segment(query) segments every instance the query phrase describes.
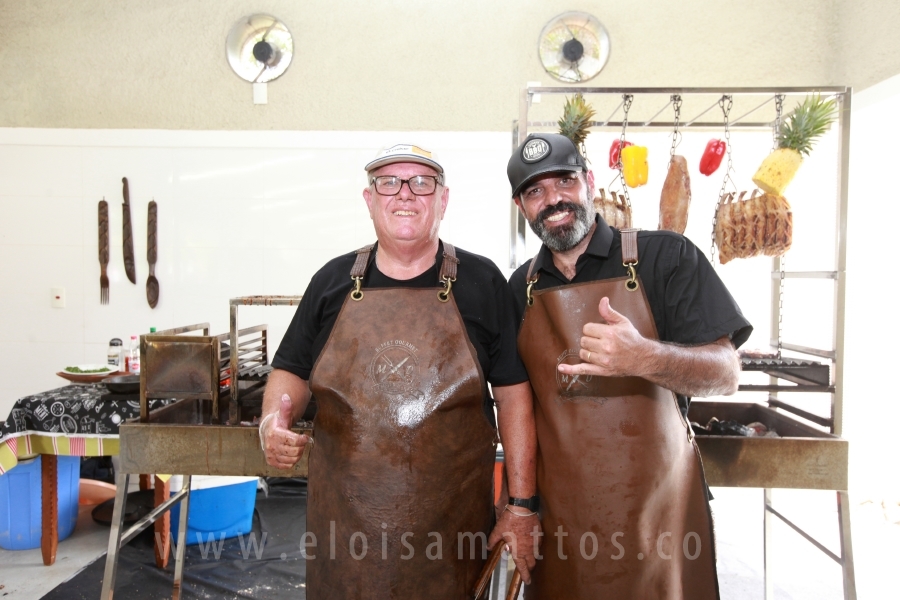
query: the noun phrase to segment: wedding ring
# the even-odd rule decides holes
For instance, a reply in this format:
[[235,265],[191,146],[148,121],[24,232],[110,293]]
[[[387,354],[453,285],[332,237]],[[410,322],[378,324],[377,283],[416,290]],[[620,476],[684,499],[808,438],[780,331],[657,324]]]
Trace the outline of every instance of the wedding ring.
[[590,361],[591,351],[589,351],[587,357],[587,362],[589,362]]

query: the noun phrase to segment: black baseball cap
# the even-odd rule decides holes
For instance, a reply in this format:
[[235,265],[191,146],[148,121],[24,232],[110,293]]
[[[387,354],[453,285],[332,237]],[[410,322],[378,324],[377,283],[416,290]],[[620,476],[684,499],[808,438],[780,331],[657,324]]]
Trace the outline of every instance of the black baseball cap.
[[585,161],[572,141],[564,135],[551,133],[536,133],[529,135],[523,143],[518,147],[509,160],[507,170],[508,177],[512,190],[511,197],[516,197],[527,184],[538,175],[559,171],[577,171],[586,172],[588,169]]

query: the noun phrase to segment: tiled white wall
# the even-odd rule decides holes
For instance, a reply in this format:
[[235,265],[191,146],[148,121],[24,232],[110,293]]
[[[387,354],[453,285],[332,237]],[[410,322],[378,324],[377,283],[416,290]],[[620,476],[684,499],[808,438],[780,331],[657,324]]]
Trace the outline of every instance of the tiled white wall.
[[[510,133],[194,132],[0,129],[0,408],[4,419],[17,398],[67,383],[53,374],[67,365],[104,362],[109,339],[175,326],[210,321],[214,334],[228,331],[229,298],[257,294],[302,294],[312,274],[328,259],[374,241],[374,233],[361,193],[366,183],[363,167],[383,144],[411,141],[436,151],[447,171],[451,197],[441,235],[459,247],[486,255],[503,267],[507,259],[508,187],[504,171],[510,148]],[[152,310],[145,301],[147,204],[152,199],[158,203],[158,260],[156,272],[161,288],[158,306]],[[111,244],[109,305],[99,304],[97,204],[104,197],[109,204]],[[290,307],[244,307],[239,312],[241,326],[269,323],[273,353],[294,312]],[[129,180],[137,279],[135,286],[125,277],[122,252],[122,176]],[[50,308],[52,287],[66,288],[66,308]]]

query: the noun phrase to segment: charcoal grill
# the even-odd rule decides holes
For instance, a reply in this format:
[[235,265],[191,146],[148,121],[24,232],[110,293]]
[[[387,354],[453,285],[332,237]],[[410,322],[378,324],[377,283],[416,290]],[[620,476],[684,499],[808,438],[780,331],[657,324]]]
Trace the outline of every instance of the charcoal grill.
[[[267,465],[260,447],[258,425],[253,421],[260,416],[262,395],[269,371],[267,325],[237,329],[237,304],[297,305],[301,296],[254,297],[231,299],[231,328],[230,333],[210,336],[208,323],[185,326],[141,336],[140,417],[120,425],[120,466],[116,474],[116,495],[101,597],[108,600],[113,598],[119,548],[151,524],[155,526],[157,566],[165,568],[170,550],[169,511],[177,503],[181,506],[172,598],[180,598],[192,475],[224,475],[306,477],[309,446],[293,469],[276,469]],[[167,473],[184,475],[182,489],[169,498],[169,484],[157,476],[154,487],[156,508],[126,530],[122,529],[130,475]],[[147,401],[153,398],[172,398],[177,401],[150,413]],[[298,422],[292,428],[297,434],[311,433],[311,423]]]

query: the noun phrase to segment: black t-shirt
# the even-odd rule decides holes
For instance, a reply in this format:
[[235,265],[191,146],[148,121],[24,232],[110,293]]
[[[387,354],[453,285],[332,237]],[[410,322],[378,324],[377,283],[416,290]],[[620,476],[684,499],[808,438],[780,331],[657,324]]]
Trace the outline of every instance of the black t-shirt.
[[[452,286],[452,293],[487,382],[495,386],[518,384],[527,380],[527,373],[516,351],[516,326],[512,298],[505,278],[496,265],[487,258],[456,248],[458,260],[457,279]],[[313,276],[271,364],[308,380],[313,366],[328,339],[343,305],[354,286],[350,273],[357,255],[350,252],[331,260]],[[423,288],[438,287],[438,273],[444,245],[440,243],[435,264],[419,276],[408,280],[395,280],[380,272],[374,259],[375,251],[370,255],[369,267],[362,283],[363,288],[393,288],[400,287]],[[493,419],[490,396],[485,388],[486,413]]]
[[[636,270],[646,294],[661,341],[690,345],[706,344],[728,335],[736,348],[749,338],[752,327],[706,257],[688,238],[670,231],[638,231],[638,262]],[[534,260],[541,274],[533,289],[538,290],[570,284],[581,283],[626,276],[627,272],[622,263],[621,232],[611,227],[598,215],[596,219],[597,226],[586,250],[576,261],[576,276],[570,282],[553,264],[552,253],[543,245]],[[526,278],[531,261],[529,260],[517,269],[509,279],[516,311],[517,322],[521,324],[526,305]],[[679,402],[685,410],[688,402],[679,395]]]

